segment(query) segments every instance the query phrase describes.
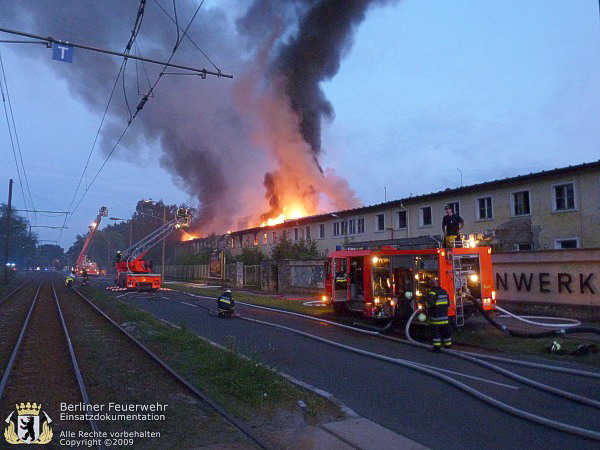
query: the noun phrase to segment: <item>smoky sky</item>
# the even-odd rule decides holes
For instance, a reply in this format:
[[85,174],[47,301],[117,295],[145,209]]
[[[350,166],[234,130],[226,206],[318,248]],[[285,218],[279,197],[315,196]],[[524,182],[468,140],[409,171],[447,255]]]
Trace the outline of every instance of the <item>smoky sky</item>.
[[[181,188],[198,199],[201,225],[205,231],[222,232],[235,226],[241,218],[259,215],[273,206],[265,196],[264,179],[273,184],[277,178],[268,175],[278,170],[285,155],[274,158],[268,150],[256,144],[252,137],[257,118],[248,117],[249,104],[242,108],[234,95],[236,87],[249,73],[265,87],[277,82],[276,94],[296,115],[300,134],[311,150],[313,163],[322,174],[318,159],[322,151],[321,130],[323,121],[334,119],[334,107],[325,96],[320,83],[335,76],[345,55],[350,51],[355,29],[364,19],[371,5],[386,3],[382,0],[335,1],[331,0],[267,0],[218,2],[206,0],[188,33],[213,62],[208,60],[185,38],[173,59],[174,63],[217,71],[212,62],[224,73],[234,74],[234,79],[167,74],[162,76],[156,90],[127,132],[111,163],[140,165],[141,156],[158,159]],[[26,0],[22,1],[0,0],[0,23],[4,27],[122,52],[129,39],[139,6],[139,1]],[[40,46],[23,46],[22,53],[46,62],[45,66],[67,82],[72,95],[100,115],[104,111],[122,61],[118,58],[75,49],[73,65],[51,61],[49,51]],[[102,133],[99,149],[105,155],[111,150],[143,96],[159,75],[162,67],[128,60],[126,73],[118,82]],[[164,61],[170,56],[180,33],[158,4],[174,17],[173,3],[163,0],[147,0],[139,34],[131,53]],[[176,1],[179,26],[185,29],[197,6],[196,2]],[[93,139],[90,135],[90,147],[81,148],[82,153],[89,152]],[[162,180],[147,180],[148,184],[160,184]],[[315,190],[318,182],[307,189]]]

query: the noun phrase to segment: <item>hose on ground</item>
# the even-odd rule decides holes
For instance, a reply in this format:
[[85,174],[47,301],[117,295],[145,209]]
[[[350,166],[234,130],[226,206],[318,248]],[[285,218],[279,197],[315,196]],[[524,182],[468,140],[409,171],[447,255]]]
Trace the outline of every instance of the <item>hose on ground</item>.
[[495,320],[483,307],[478,299],[468,294],[464,296],[471,301],[489,323],[501,331],[511,336],[525,338],[539,338],[559,336],[563,336],[567,334],[586,333],[592,333],[600,335],[600,328],[586,327],[561,328],[557,330],[552,330],[541,332],[526,332],[513,330]]
[[[564,328],[577,327],[581,325],[581,323],[579,320],[564,318],[559,318],[540,316],[519,316],[508,311],[496,305],[495,309],[503,313],[502,317],[508,316],[520,321],[542,327],[555,328]],[[528,319],[536,319],[559,320],[568,321],[571,323],[551,323],[537,322]]]

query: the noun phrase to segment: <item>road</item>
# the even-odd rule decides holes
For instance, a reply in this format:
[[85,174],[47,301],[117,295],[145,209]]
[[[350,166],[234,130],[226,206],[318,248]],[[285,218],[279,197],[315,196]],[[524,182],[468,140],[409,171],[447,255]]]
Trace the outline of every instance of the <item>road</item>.
[[[224,346],[233,347],[239,352],[330,393],[361,415],[430,448],[472,449],[513,448],[597,448],[597,442],[548,428],[507,414],[437,379],[416,371],[347,351],[280,329],[236,319],[221,319],[209,314],[206,307],[215,307],[215,301],[192,296],[176,291],[152,293],[111,293],[129,304],[147,311],[159,318],[181,326]],[[391,357],[411,360],[461,374],[453,377],[495,398],[520,409],[587,429],[599,431],[600,415],[597,409],[568,401],[528,387],[469,362],[369,336],[322,323],[240,306],[241,316],[279,324],[353,347]],[[587,397],[600,400],[597,380],[504,365],[520,374]]]

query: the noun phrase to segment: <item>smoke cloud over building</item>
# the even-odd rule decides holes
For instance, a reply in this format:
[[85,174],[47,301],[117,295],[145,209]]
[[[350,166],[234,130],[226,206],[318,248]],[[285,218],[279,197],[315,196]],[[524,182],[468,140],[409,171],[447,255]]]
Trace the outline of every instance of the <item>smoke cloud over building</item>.
[[[340,209],[357,206],[360,202],[346,181],[329,168],[322,168],[318,160],[322,152],[321,132],[323,121],[332,120],[335,112],[319,84],[338,73],[343,56],[350,50],[354,32],[372,5],[386,3],[382,0],[335,1],[331,0],[256,0],[252,2],[228,0],[204,3],[188,34],[212,60],[207,60],[189,40],[184,37],[173,59],[175,63],[233,74],[235,79],[171,75],[178,70],[167,69],[153,95],[133,123],[114,156],[116,161],[132,160],[150,148],[161,148],[160,165],[170,173],[178,186],[198,199],[202,232],[222,232],[235,227],[241,217],[250,217],[248,225],[257,225],[270,219],[319,213],[325,206]],[[0,0],[2,26],[69,41],[121,51],[129,40],[139,6],[138,2],[113,0],[100,2],[75,0],[58,2],[47,0],[24,2]],[[44,50],[28,48],[20,51],[47,62],[48,67],[67,81],[73,94],[99,114],[103,113],[121,64],[122,59],[80,50],[69,68],[51,61]],[[101,136],[101,151],[110,151],[144,95],[160,74],[162,68],[129,60],[122,79],[118,83]],[[169,58],[177,41],[183,35],[166,13],[176,18],[172,2],[154,0],[146,2],[141,28],[131,53],[165,61]],[[198,5],[194,2],[176,1],[176,15],[180,28],[185,29]]]

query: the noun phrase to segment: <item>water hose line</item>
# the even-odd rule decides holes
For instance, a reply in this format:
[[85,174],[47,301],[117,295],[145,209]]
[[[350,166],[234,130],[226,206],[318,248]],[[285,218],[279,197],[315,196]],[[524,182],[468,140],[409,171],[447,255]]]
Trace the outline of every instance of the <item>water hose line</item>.
[[469,299],[482,314],[489,323],[501,331],[511,336],[526,338],[538,338],[559,336],[563,336],[567,334],[586,333],[592,333],[600,335],[600,328],[586,327],[561,328],[557,330],[552,330],[541,332],[526,332],[509,329],[506,325],[500,323],[493,318],[482,306],[479,300],[470,295],[466,294],[465,298]]

